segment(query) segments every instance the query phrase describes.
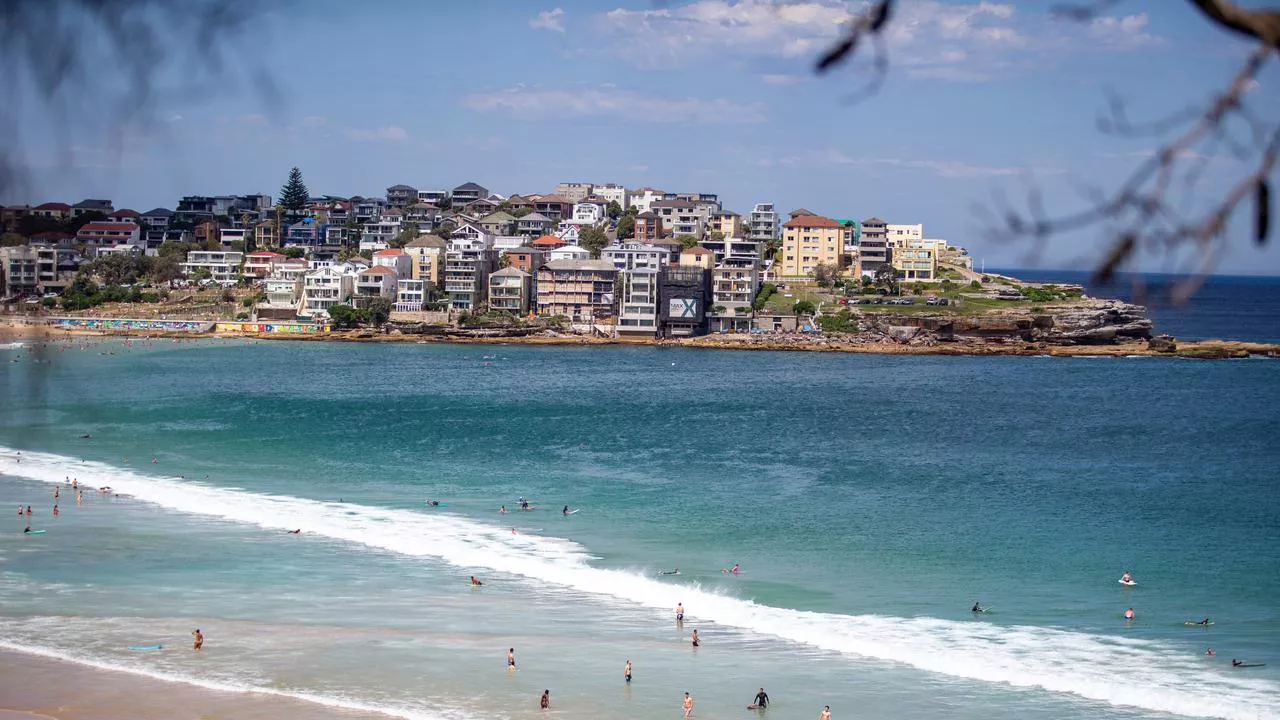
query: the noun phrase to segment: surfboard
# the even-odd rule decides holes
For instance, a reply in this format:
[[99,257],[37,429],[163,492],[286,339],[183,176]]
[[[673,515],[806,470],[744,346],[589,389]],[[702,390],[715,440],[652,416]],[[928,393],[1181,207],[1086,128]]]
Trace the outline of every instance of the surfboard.
[[1206,623],[1202,623],[1198,621],[1194,621],[1186,620],[1183,624],[1187,626],[1196,626],[1205,627],[1210,626],[1216,624],[1212,621]]
[[1238,668],[1243,668],[1262,667],[1267,664],[1242,663],[1244,664],[1233,665],[1233,667]]
[[1134,581],[1130,581],[1120,580],[1118,582],[1123,585],[1128,586],[1135,586],[1138,584]]
[[158,650],[162,649],[163,645],[151,645],[147,646],[129,646],[128,650],[137,651],[149,651]]
[[32,535],[44,534],[48,531],[44,530],[32,530],[32,531],[23,534]]
[[566,516],[573,515],[577,514],[581,509],[579,508],[577,509],[573,509],[566,513],[565,514]]
[[442,502],[434,505],[427,503],[426,504],[427,507],[448,507],[447,503]]

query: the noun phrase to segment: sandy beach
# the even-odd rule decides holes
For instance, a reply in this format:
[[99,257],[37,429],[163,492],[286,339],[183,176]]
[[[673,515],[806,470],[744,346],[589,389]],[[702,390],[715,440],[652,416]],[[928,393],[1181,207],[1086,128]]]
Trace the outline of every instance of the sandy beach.
[[304,718],[320,720],[362,720],[389,717],[380,713],[351,711],[283,697],[216,691],[197,686],[166,682],[126,672],[105,670],[41,656],[0,649],[0,720],[31,720],[35,718],[65,720],[265,720],[281,718]]

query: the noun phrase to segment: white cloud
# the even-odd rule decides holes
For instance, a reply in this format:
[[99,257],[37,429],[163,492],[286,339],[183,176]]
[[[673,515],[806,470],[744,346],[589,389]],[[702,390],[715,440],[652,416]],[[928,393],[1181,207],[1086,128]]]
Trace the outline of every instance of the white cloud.
[[358,141],[402,141],[408,138],[408,132],[401,127],[396,125],[389,125],[373,129],[353,129],[348,132],[348,136],[352,139]]
[[185,118],[180,114],[172,114],[167,120],[167,122],[172,123],[180,122]]
[[764,74],[760,76],[760,80],[766,84],[783,86],[803,83],[810,80],[809,76],[790,74]]
[[557,7],[552,10],[541,12],[535,17],[529,20],[529,26],[534,29],[543,29],[561,33],[565,32],[564,24],[565,11],[561,8]]
[[1103,43],[1115,49],[1131,49],[1145,47],[1163,42],[1159,38],[1146,32],[1149,19],[1146,12],[1122,17],[1104,16],[1095,18],[1089,23],[1088,34],[1095,41]]
[[765,116],[759,107],[739,104],[720,98],[661,98],[605,86],[576,89],[545,89],[517,86],[505,90],[468,95],[461,100],[464,107],[477,111],[507,112],[526,119],[571,118],[603,118],[640,123],[685,123],[708,124],[762,122]]

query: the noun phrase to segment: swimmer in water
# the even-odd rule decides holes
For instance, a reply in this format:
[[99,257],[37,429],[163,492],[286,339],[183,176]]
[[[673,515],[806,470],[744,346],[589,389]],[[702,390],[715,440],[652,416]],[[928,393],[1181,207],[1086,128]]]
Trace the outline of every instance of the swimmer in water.
[[480,581],[474,576],[470,576],[470,585],[474,587],[481,586],[484,584]]
[[300,528],[292,531],[287,531],[286,534],[293,534],[298,535],[302,532]]
[[1212,648],[1208,648],[1205,653],[1206,656],[1216,656],[1216,651]]
[[499,510],[500,514],[506,514],[507,512],[507,508],[506,510],[505,505],[501,505]]
[[1125,611],[1124,616],[1126,620],[1131,620],[1135,619],[1135,613],[1132,607]]

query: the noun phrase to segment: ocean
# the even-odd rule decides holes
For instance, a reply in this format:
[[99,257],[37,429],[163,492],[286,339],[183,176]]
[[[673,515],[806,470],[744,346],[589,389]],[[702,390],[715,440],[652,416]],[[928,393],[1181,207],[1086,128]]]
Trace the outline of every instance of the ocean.
[[[1280,718],[1280,504],[1277,499],[1280,362],[1134,358],[932,357],[717,351],[645,347],[561,347],[91,339],[82,346],[0,348],[0,506],[10,518],[0,531],[0,647],[176,682],[277,694],[405,718],[539,718],[538,696],[548,688],[557,718],[673,718],[685,690],[696,698],[695,718],[740,718],[760,686],[770,693],[774,717],[812,717],[829,704],[834,718]],[[78,506],[66,480],[91,487]],[[197,626],[207,638],[200,654],[188,645]],[[60,517],[50,515],[53,488],[60,487]],[[1232,657],[1267,665],[1233,670]],[[506,670],[507,649],[515,648],[518,670]],[[515,511],[521,495],[537,509]],[[1139,585],[1116,582],[1129,569]],[[1212,627],[1185,626],[1208,615]]]

